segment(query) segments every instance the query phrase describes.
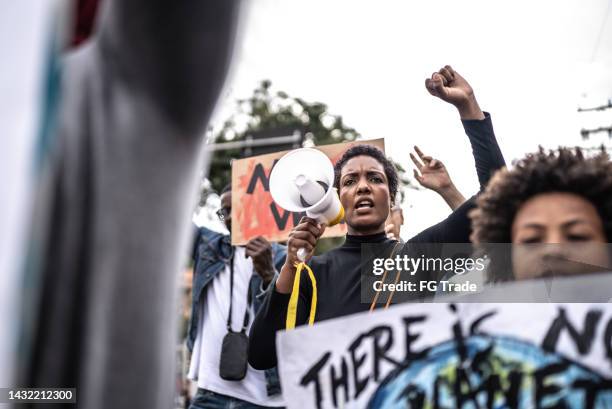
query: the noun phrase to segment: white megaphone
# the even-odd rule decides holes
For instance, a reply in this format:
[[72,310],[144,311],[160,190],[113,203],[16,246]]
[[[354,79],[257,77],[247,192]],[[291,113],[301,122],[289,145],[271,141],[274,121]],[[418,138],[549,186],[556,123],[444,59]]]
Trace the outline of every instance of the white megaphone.
[[[283,209],[294,212],[306,212],[307,216],[327,225],[332,226],[341,222],[344,217],[344,211],[336,190],[333,186],[334,182],[334,166],[327,156],[318,150],[310,148],[301,148],[289,152],[278,161],[272,170],[269,182],[270,193],[274,201]],[[305,261],[307,253],[303,248],[298,250],[297,256],[301,261]]]

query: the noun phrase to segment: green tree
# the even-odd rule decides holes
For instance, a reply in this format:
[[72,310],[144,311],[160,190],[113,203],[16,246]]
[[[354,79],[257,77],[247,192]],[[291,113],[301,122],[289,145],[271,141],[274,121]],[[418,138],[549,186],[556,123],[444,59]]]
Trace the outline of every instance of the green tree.
[[[330,114],[326,104],[318,102],[308,102],[300,98],[295,98],[282,91],[273,92],[271,81],[263,80],[249,98],[237,100],[235,113],[225,121],[221,129],[215,134],[213,139],[214,143],[222,143],[232,141],[242,141],[251,133],[267,129],[292,128],[299,130],[309,144],[322,145],[354,140],[360,135],[355,129],[345,125],[341,116]],[[231,159],[242,157],[242,151],[238,149],[216,151],[212,159],[210,178],[213,188],[217,190],[222,189],[230,180]]]
[[[282,91],[273,91],[271,80],[262,80],[249,98],[236,100],[236,111],[223,124],[220,130],[213,135],[213,143],[221,143],[233,141],[242,141],[254,132],[270,129],[298,129],[304,136],[306,144],[310,146],[353,141],[361,136],[355,129],[346,125],[343,120],[342,116],[330,113],[326,104],[319,102],[308,102],[300,98],[292,97]],[[206,197],[213,189],[218,192],[231,181],[231,160],[243,157],[242,149],[227,150],[215,151],[211,159],[211,165],[209,176],[210,184],[203,184],[200,206],[206,202]],[[322,252],[341,244],[344,238],[321,240],[317,248],[317,253]],[[395,163],[401,182],[399,187],[415,187],[407,176],[405,170],[399,164]]]
[[[271,80],[262,80],[249,98],[237,100],[235,113],[223,123],[222,128],[214,135],[213,142],[218,143],[233,141],[243,141],[250,134],[254,132],[268,129],[293,128],[300,130],[303,134],[308,144],[317,146],[354,140],[361,136],[355,129],[346,125],[343,120],[342,116],[330,113],[326,104],[319,102],[308,102],[300,98],[292,97],[282,91],[273,91]],[[209,178],[214,189],[218,191],[230,182],[231,173],[231,159],[242,157],[242,151],[238,149],[218,151],[213,155]],[[415,187],[407,176],[404,168],[395,162],[403,187]]]

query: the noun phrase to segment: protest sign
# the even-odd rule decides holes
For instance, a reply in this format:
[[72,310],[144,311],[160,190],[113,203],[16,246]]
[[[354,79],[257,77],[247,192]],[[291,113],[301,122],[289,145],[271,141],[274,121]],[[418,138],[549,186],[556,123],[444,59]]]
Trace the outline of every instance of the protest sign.
[[[527,303],[523,304],[497,303],[456,303],[422,304],[400,304],[389,309],[343,317],[281,333],[277,338],[278,358],[282,387],[289,408],[511,408],[557,407],[570,408],[612,407],[612,307],[606,303]],[[528,291],[532,283],[524,282],[513,289]]]
[[[236,160],[232,164],[232,245],[242,245],[252,238],[260,235],[271,241],[285,241],[292,228],[299,223],[303,213],[294,213],[283,209],[273,202],[269,189],[269,181],[270,173],[274,165],[287,151],[284,151]],[[379,139],[327,145],[314,147],[327,155],[334,164],[346,150],[357,144],[366,144],[376,146],[384,152],[384,139]],[[342,223],[326,230],[323,237],[337,237],[346,234],[346,225]]]

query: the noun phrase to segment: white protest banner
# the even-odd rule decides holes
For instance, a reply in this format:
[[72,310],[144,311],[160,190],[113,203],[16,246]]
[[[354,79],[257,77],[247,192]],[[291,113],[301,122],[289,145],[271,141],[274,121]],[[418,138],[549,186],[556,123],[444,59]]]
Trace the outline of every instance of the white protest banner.
[[289,408],[531,408],[587,408],[612,407],[612,308],[611,304],[511,303],[446,303],[434,304],[420,303],[399,305],[386,310],[358,314],[319,323],[313,327],[301,327],[280,334],[277,341],[279,367],[284,396]]

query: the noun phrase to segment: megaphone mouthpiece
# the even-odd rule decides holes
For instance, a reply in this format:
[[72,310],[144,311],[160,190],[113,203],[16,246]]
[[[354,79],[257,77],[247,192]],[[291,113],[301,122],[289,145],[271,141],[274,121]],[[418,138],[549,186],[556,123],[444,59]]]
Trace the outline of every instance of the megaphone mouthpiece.
[[294,180],[294,182],[300,194],[300,199],[302,206],[309,207],[317,203],[324,197],[327,190],[324,183],[320,182],[316,182],[311,179],[303,174],[298,174]]
[[281,158],[275,165],[271,172],[269,186],[273,200],[284,209],[295,212],[306,212],[306,215],[330,226],[340,222],[345,215],[337,193],[333,187],[334,177],[333,164],[327,156],[318,150],[309,148],[303,148],[291,151]]

